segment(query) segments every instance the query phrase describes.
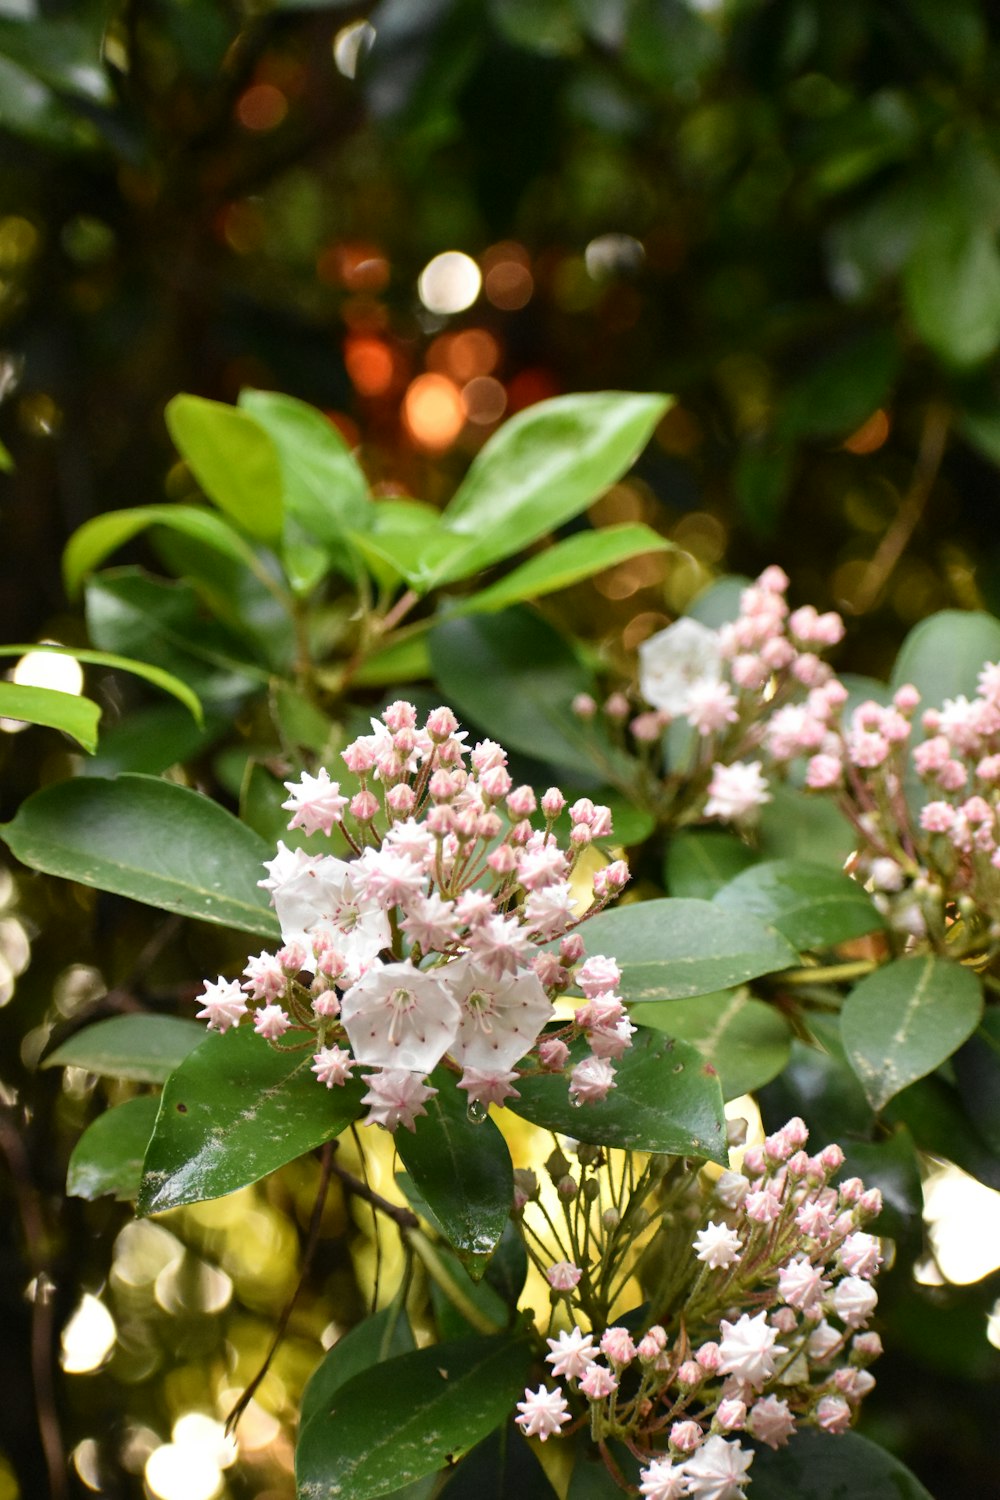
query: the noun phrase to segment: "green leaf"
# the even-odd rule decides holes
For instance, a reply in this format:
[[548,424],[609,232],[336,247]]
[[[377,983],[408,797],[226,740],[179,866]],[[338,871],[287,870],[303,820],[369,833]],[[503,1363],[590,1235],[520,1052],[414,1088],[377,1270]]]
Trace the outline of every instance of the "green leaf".
[[884,927],[884,923],[862,886],[840,871],[806,861],[776,860],[755,864],[720,889],[712,899],[726,910],[749,913],[780,932],[799,952],[833,946]]
[[1000,659],[1000,621],[982,611],[944,610],[920,622],[907,636],[893,666],[890,684],[893,693],[905,684],[912,683],[922,694],[922,708],[940,707],[945,700],[963,695],[973,698],[978,694],[977,679],[984,664]]
[[101,34],[100,29],[72,19],[33,19],[29,22],[3,16],[0,20],[0,54],[59,92],[80,98],[97,105],[111,103],[112,93],[109,76],[101,64]]
[[[435,585],[450,559],[465,552],[465,543],[442,527],[439,517],[436,513],[433,523],[425,518],[420,526],[405,525],[397,529],[384,524],[375,531],[351,533],[352,543],[378,577],[380,569],[386,576],[404,578],[416,592],[423,594]],[[447,576],[462,577],[466,574],[460,570]]]
[[983,1001],[979,980],[972,971],[948,959],[928,955],[901,958],[868,974],[848,995],[841,1013],[841,1031],[846,1052],[873,1108],[879,1110],[906,1086],[930,1072],[952,1054],[974,1031],[982,1015]]
[[0,472],[4,472],[8,473],[13,472],[15,465],[11,454],[4,444],[0,441]]
[[792,1038],[788,1023],[774,1007],[751,997],[742,990],[684,1000],[661,1001],[644,1005],[641,1014],[643,1024],[684,1040],[696,1048],[703,1059],[713,1065],[720,1077],[724,1099],[728,1100],[760,1088],[779,1074],[788,1062]]
[[835,1436],[801,1426],[784,1448],[772,1450],[761,1445],[757,1447],[751,1472],[753,1500],[833,1500],[932,1500],[931,1496],[912,1473],[882,1447],[852,1431]]
[[504,1231],[513,1198],[513,1170],[506,1142],[492,1119],[487,1117],[477,1123],[469,1118],[467,1096],[459,1090],[454,1074],[439,1068],[431,1079],[439,1093],[426,1103],[426,1115],[417,1121],[415,1132],[396,1135],[397,1153],[447,1239],[474,1279],[480,1278]]
[[188,711],[178,704],[170,703],[132,709],[120,720],[102,733],[97,754],[81,766],[81,775],[111,777],[127,771],[158,775],[173,766],[189,764],[216,740],[232,731],[232,719],[214,715],[201,726],[193,721]]
[[29,70],[0,55],[0,130],[7,130],[48,147],[71,151],[93,146],[97,138],[93,126],[60,100],[58,95]]
[[907,306],[916,328],[928,346],[946,363],[962,368],[978,364],[993,354],[1000,342],[1000,258],[993,233],[986,225],[965,226],[950,213],[943,213],[928,227],[906,265],[903,282]]
[[185,534],[252,570],[258,567],[256,555],[246,541],[219,516],[205,508],[187,505],[152,505],[102,513],[86,522],[74,532],[64,551],[62,562],[64,586],[71,599],[78,593],[85,578],[111,554],[141,532],[153,526],[163,526]]
[[139,677],[178,699],[187,709],[199,725],[203,722],[202,706],[197,696],[186,683],[174,675],[148,663],[109,652],[42,643],[0,646],[0,658],[44,651],[69,656],[80,662],[126,672]]
[[450,703],[506,746],[559,766],[563,772],[593,777],[599,766],[600,744],[570,709],[575,694],[594,690],[594,681],[563,639],[547,623],[526,608],[519,606],[495,615],[450,620],[436,626],[428,637],[435,678]]
[[508,421],[487,441],[443,513],[444,526],[469,542],[458,558],[443,563],[434,582],[440,583],[466,576],[518,551],[581,512],[632,465],[671,403],[671,397],[602,392],[563,396],[535,404]]
[[335,424],[314,407],[287,394],[246,388],[239,395],[239,407],[250,414],[271,437],[277,449],[283,474],[285,506],[310,536],[334,549],[342,546],[349,531],[367,528],[371,524],[372,510],[366,477]]
[[889,1122],[906,1124],[921,1152],[949,1160],[994,1190],[1000,1191],[1000,1154],[991,1149],[963,1108],[963,1101],[957,1089],[938,1075],[931,1075],[919,1080],[894,1098],[887,1107],[885,1117]]
[[591,918],[587,925],[587,951],[614,956],[622,971],[621,993],[629,1003],[682,998],[728,989],[753,978],[796,965],[799,956],[783,938],[746,913],[724,911],[712,902],[681,898],[668,898],[622,905]]
[[898,339],[891,330],[870,328],[824,356],[805,376],[799,378],[786,397],[778,423],[778,432],[785,438],[810,437],[828,440],[847,436],[885,402],[899,370],[901,355]]
[[861,1177],[867,1188],[878,1188],[882,1195],[883,1207],[874,1230],[898,1242],[907,1240],[915,1253],[920,1250],[923,1236],[922,1223],[923,1194],[920,1162],[911,1132],[905,1125],[897,1125],[887,1137],[874,1141],[852,1141],[841,1133],[838,1137],[845,1149],[845,1163],[839,1175],[841,1180],[853,1176]]
[[427,632],[431,621],[421,622],[421,628],[403,638],[393,641],[364,660],[351,676],[351,683],[363,686],[385,686],[417,681],[431,676],[432,671]]
[[71,736],[87,751],[93,753],[97,746],[97,727],[101,712],[100,707],[88,698],[68,692],[4,681],[0,681],[0,716],[21,722],[57,729]]
[[466,1455],[445,1482],[441,1494],[444,1500],[531,1500],[553,1500],[557,1493],[528,1443],[511,1421],[489,1435]]
[[452,1454],[469,1448],[506,1420],[523,1389],[530,1362],[530,1350],[525,1340],[502,1336],[433,1345],[363,1371],[338,1389],[328,1412],[314,1416],[302,1434],[295,1459],[299,1500],[329,1500],[349,1496],[351,1500],[373,1500],[440,1468]]
[[[495,1332],[510,1326],[511,1310],[485,1278],[475,1282],[454,1254],[442,1246],[431,1248],[436,1255],[439,1274],[442,1269],[450,1282],[449,1292],[434,1277],[429,1277],[429,1293],[438,1335],[441,1340],[451,1340]],[[407,1173],[397,1173],[396,1180],[413,1210],[436,1229],[434,1216]],[[463,1307],[457,1306],[457,1298],[462,1300]]]
[[[517,1085],[522,1097],[507,1104],[511,1112],[547,1129],[592,1143],[669,1154],[703,1157],[723,1163],[728,1161],[721,1089],[718,1077],[691,1045],[639,1028],[633,1038],[633,1045],[616,1064],[615,1088],[600,1103],[575,1106],[569,1099],[566,1076],[541,1074],[522,1078]],[[586,1046],[580,1041],[572,1052],[575,1061],[586,1054]]]
[[143,1160],[153,1129],[159,1106],[159,1096],[144,1095],[129,1100],[100,1114],[84,1132],[71,1154],[67,1170],[67,1196],[90,1200],[112,1193],[118,1200],[134,1200],[139,1190]]
[[457,602],[454,608],[462,613],[492,612],[560,590],[635,556],[657,551],[673,550],[673,544],[645,525],[623,524],[596,531],[586,531],[558,541],[508,574],[490,587]]
[[366,1318],[339,1338],[313,1373],[303,1392],[299,1422],[300,1432],[305,1430],[312,1419],[328,1410],[336,1392],[357,1374],[382,1361],[411,1351],[414,1346],[411,1329],[404,1309],[395,1301],[389,1306]]
[[675,834],[667,848],[664,864],[664,882],[669,893],[672,897],[711,900],[718,890],[743,870],[752,865],[757,857],[754,851],[736,835],[726,830],[702,829]]
[[263,893],[257,886],[263,861],[273,854],[271,847],[223,808],[201,794],[153,777],[127,774],[115,779],[83,778],[55,784],[31,795],[1,832],[10,849],[27,867],[111,892],[169,911],[246,931],[274,940],[280,929]]
[[760,852],[765,858],[803,860],[824,863],[839,870],[856,846],[857,833],[829,798],[809,794],[773,780],[770,787],[772,800],[762,808],[757,830]]
[[760,1101],[768,1130],[776,1129],[795,1113],[808,1120],[814,1145],[821,1147],[831,1141],[843,1142],[846,1135],[857,1139],[869,1137],[875,1127],[875,1118],[861,1085],[847,1061],[839,1035],[839,1017],[811,1015],[809,1023],[813,1038],[810,1044],[797,1040],[793,1041],[789,1063],[764,1091]]
[[283,482],[277,446],[263,426],[247,413],[229,405],[186,394],[175,396],[166,406],[165,417],[170,436],[207,497],[251,535],[272,544],[281,538],[283,517]]
[[343,1087],[329,1090],[320,1085],[311,1070],[314,1049],[272,1047],[248,1025],[220,1034],[210,1034],[169,1077],[145,1160],[137,1213],[145,1215],[228,1194],[251,1183],[341,1133],[360,1113],[364,1082],[353,1080]]
[[1000,1155],[1000,1009],[994,1006],[987,1009],[976,1032],[956,1053],[953,1060],[956,1081],[965,1112],[993,1151]]
[[102,1076],[147,1083],[162,1083],[205,1038],[204,1026],[194,1021],[175,1017],[136,1013],[101,1020],[78,1031],[45,1057],[41,1067],[74,1066]]

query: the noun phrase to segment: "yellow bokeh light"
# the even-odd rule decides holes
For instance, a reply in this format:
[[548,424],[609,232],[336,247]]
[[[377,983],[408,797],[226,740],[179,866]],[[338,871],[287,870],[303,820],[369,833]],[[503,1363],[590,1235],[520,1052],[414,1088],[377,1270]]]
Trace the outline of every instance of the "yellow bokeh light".
[[443,451],[456,439],[466,421],[466,411],[460,390],[446,376],[429,373],[417,377],[408,387],[403,403],[403,414],[406,425],[414,441],[429,451]]
[[99,1368],[109,1356],[115,1344],[117,1333],[114,1321],[109,1311],[99,1299],[87,1292],[63,1330],[61,1340],[61,1366],[67,1374],[89,1373]]
[[149,1491],[159,1500],[215,1500],[223,1486],[223,1475],[219,1465],[201,1449],[172,1443],[162,1445],[151,1453],[145,1467],[145,1478]]
[[[31,651],[19,659],[10,674],[10,680],[21,686],[37,686],[74,695],[82,694],[84,679],[83,670],[76,658],[54,651]],[[61,643],[45,641],[39,644],[56,646]]]
[[924,1182],[924,1217],[931,1246],[942,1276],[951,1284],[966,1285],[979,1281],[1000,1267],[1000,1195],[951,1163],[942,1163],[935,1168]]

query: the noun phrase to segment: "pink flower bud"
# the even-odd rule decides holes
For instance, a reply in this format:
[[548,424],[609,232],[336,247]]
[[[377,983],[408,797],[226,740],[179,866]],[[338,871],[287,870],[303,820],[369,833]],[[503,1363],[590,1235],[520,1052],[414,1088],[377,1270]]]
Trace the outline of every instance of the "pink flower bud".
[[481,772],[479,780],[484,795],[494,801],[498,801],[506,797],[512,788],[512,779],[504,766],[497,765]]
[[843,1151],[836,1143],[832,1143],[823,1148],[819,1155],[819,1159],[825,1171],[832,1175],[842,1168],[845,1159]]
[[569,1049],[566,1043],[558,1038],[551,1038],[538,1043],[538,1052],[539,1060],[543,1068],[549,1071],[558,1072],[564,1069],[569,1059]]
[[529,786],[523,785],[516,788],[508,797],[506,803],[507,811],[513,821],[529,816],[536,810],[537,802],[533,789]]
[[362,738],[346,747],[341,756],[349,770],[357,774],[363,774],[371,770],[375,763],[374,748]]
[[412,813],[416,802],[415,794],[410,786],[405,783],[399,783],[386,794],[386,804],[398,816],[407,817]]
[[[677,1371],[676,1378],[678,1384],[689,1388],[693,1388],[702,1382],[705,1377],[705,1372],[694,1359],[683,1362]],[[648,1342],[645,1338],[639,1345],[640,1360],[642,1357],[643,1346]],[[655,1342],[649,1339],[649,1344],[657,1352]]]
[[487,859],[488,866],[497,874],[506,875],[511,873],[516,869],[517,863],[515,852],[509,845],[502,845],[490,853]]
[[562,938],[560,945],[560,953],[563,963],[572,964],[577,962],[582,958],[585,951],[584,941],[580,933],[572,933]]
[[502,825],[500,818],[495,812],[487,812],[480,815],[477,822],[477,834],[480,839],[487,841],[491,840],[499,835]]
[[664,726],[664,720],[661,711],[650,711],[633,717],[629,727],[631,733],[638,743],[655,743],[661,736]]
[[[637,1352],[640,1362],[645,1365],[654,1363],[661,1352],[658,1342],[650,1334],[646,1334],[640,1341],[637,1347]],[[699,1367],[695,1366],[698,1371],[697,1379],[687,1382],[693,1385],[702,1379],[702,1373]]]
[[441,706],[431,711],[426,722],[426,731],[432,740],[439,743],[447,739],[458,730],[458,721],[451,709],[445,706]]
[[571,710],[575,716],[584,720],[591,720],[597,712],[597,705],[593,697],[586,693],[578,693],[573,698],[571,704]]
[[340,1002],[338,996],[332,991],[328,990],[315,996],[312,1002],[312,1009],[315,1015],[325,1019],[337,1018],[340,1011]]
[[762,1148],[758,1145],[753,1145],[746,1148],[743,1159],[743,1171],[751,1178],[761,1176],[766,1168],[766,1162]]
[[595,806],[594,815],[591,821],[591,833],[594,838],[605,838],[610,836],[613,830],[612,814],[608,807],[601,805]]
[[702,1429],[698,1423],[692,1420],[673,1423],[669,1437],[671,1446],[684,1453],[691,1453],[698,1447],[702,1440],[703,1434]]
[[715,1415],[719,1426],[725,1431],[736,1431],[742,1429],[746,1421],[747,1409],[745,1402],[732,1398],[727,1398],[720,1402]]
[[913,684],[905,684],[897,690],[893,698],[894,705],[900,712],[908,715],[912,714],[921,701],[921,695]]
[[604,704],[604,713],[611,721],[622,722],[629,716],[630,708],[627,697],[622,692],[615,692],[608,697]]
[[883,1351],[882,1341],[878,1333],[871,1331],[866,1331],[855,1336],[852,1342],[852,1355],[861,1360],[868,1361],[880,1357]]
[[774,564],[766,566],[756,581],[757,587],[767,592],[782,594],[786,592],[790,584],[788,576],[780,566]]
[[592,842],[592,834],[588,824],[578,823],[572,829],[570,835],[570,841],[573,846],[578,847],[584,847]]
[[636,1347],[627,1329],[615,1326],[606,1330],[600,1341],[600,1348],[611,1363],[624,1367],[631,1363],[636,1356]]
[[412,704],[404,700],[397,700],[391,704],[383,711],[382,719],[391,732],[395,733],[405,728],[410,730],[416,726],[416,709]]
[[602,1400],[613,1394],[618,1387],[618,1381],[615,1375],[605,1367],[594,1362],[590,1365],[580,1381],[579,1388],[583,1394],[591,1400]]
[[883,1200],[880,1190],[876,1188],[867,1189],[858,1202],[859,1213],[866,1218],[875,1218],[882,1212]]
[[439,804],[429,808],[424,821],[428,831],[437,837],[443,837],[451,833],[454,816],[450,807],[446,804]]
[[722,1358],[718,1343],[709,1341],[699,1347],[695,1352],[695,1359],[708,1374],[713,1374],[717,1372]]
[[845,1207],[851,1207],[857,1204],[865,1190],[863,1181],[857,1177],[853,1177],[844,1180],[839,1186],[839,1202]]
[[552,1264],[545,1272],[546,1278],[553,1290],[563,1293],[568,1293],[576,1287],[582,1276],[582,1269],[567,1261],[563,1261]]
[[609,888],[616,892],[624,888],[631,877],[627,863],[623,860],[616,860],[607,866],[603,873]]
[[566,806],[566,799],[558,788],[551,787],[544,794],[541,800],[541,808],[547,819],[553,820],[558,817]]
[[428,785],[429,794],[436,802],[440,803],[449,801],[457,795],[459,788],[458,782],[449,771],[438,769],[431,775]]
[[848,1402],[839,1396],[824,1396],[817,1405],[815,1412],[817,1424],[822,1430],[832,1434],[839,1434],[848,1430],[851,1424],[851,1410]]
[[571,821],[574,825],[583,824],[589,825],[593,817],[595,809],[593,802],[588,798],[580,798],[570,807],[570,815]]
[[379,808],[379,802],[375,794],[365,789],[356,794],[350,804],[350,812],[358,822],[368,822],[374,818]]

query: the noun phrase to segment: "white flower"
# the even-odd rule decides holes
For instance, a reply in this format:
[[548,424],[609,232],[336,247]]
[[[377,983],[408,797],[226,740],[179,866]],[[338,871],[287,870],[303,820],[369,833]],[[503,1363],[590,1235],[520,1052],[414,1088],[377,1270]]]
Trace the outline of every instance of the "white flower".
[[699,1500],[742,1500],[745,1485],[749,1482],[748,1471],[754,1457],[753,1451],[744,1450],[740,1443],[712,1434],[692,1457],[684,1461],[683,1468],[688,1480],[688,1494]]
[[786,1353],[786,1348],[776,1344],[777,1330],[768,1324],[766,1312],[762,1311],[754,1317],[744,1313],[735,1324],[722,1320],[723,1337],[720,1342],[720,1373],[734,1375],[739,1379],[748,1381],[755,1389],[760,1389],[774,1373],[776,1358]]
[[878,1296],[874,1288],[865,1280],[858,1276],[848,1276],[837,1285],[830,1297],[830,1301],[836,1314],[847,1326],[852,1328],[861,1326],[869,1319],[877,1306]]
[[289,824],[289,829],[302,827],[308,835],[321,830],[327,837],[331,834],[333,823],[342,821],[342,810],[347,804],[349,799],[341,795],[339,782],[331,782],[327,769],[321,767],[316,777],[304,772],[299,782],[285,782],[284,786],[291,795],[282,805],[282,809],[290,811],[294,814]]
[[393,1132],[401,1123],[414,1132],[416,1117],[426,1114],[424,1103],[438,1091],[427,1085],[418,1074],[402,1069],[386,1069],[368,1076],[369,1090],[361,1101],[370,1107],[365,1124],[378,1124]]
[[318,1081],[330,1088],[344,1085],[347,1081],[354,1063],[346,1049],[335,1046],[330,1048],[324,1047],[315,1053],[311,1070],[316,1076]]
[[684,1469],[668,1460],[655,1460],[640,1473],[640,1494],[647,1500],[680,1500],[689,1493]]
[[594,1348],[592,1334],[583,1334],[577,1325],[571,1332],[561,1331],[556,1338],[547,1338],[550,1353],[545,1356],[546,1362],[550,1363],[554,1376],[575,1379],[581,1378],[597,1356]]
[[563,1391],[558,1387],[551,1391],[540,1385],[538,1391],[533,1393],[526,1387],[524,1400],[516,1403],[520,1415],[515,1419],[526,1437],[537,1436],[544,1443],[550,1435],[558,1434],[560,1427],[571,1419]]
[[508,1099],[521,1097],[514,1085],[520,1076],[512,1069],[499,1069],[487,1070],[466,1067],[457,1088],[465,1091],[470,1105],[486,1105],[495,1104],[501,1107]]
[[542,888],[531,891],[526,900],[524,908],[525,929],[547,941],[563,934],[575,914],[575,902],[570,884],[565,881],[555,881]]
[[326,934],[343,957],[350,972],[356,975],[391,944],[391,931],[388,917],[377,901],[362,894],[356,881],[353,865],[331,856],[317,858],[306,857],[274,882],[272,896],[285,944],[300,942],[316,959],[312,936],[321,932]]
[[347,1032],[355,1058],[365,1065],[429,1074],[453,1043],[460,1016],[459,1006],[437,970],[421,971],[408,962],[373,965],[343,996],[340,1018]]
[[790,1306],[804,1311],[809,1309],[822,1295],[829,1285],[822,1277],[823,1266],[814,1265],[807,1256],[801,1255],[794,1258],[779,1270],[778,1286],[781,1299]]
[[705,1228],[698,1232],[695,1238],[695,1257],[713,1269],[725,1268],[740,1260],[741,1243],[737,1231],[724,1224],[709,1221]]
[[508,1070],[531,1049],[541,1029],[554,1013],[552,1005],[535,972],[525,969],[499,977],[467,957],[433,971],[457,1002],[458,1013],[457,1033],[451,1049],[453,1057],[466,1068],[494,1071]]
[[770,1395],[759,1399],[754,1405],[749,1416],[747,1427],[753,1437],[774,1449],[786,1444],[795,1428],[795,1420],[787,1401]]
[[214,983],[206,982],[203,996],[204,1006],[197,1014],[197,1018],[207,1021],[209,1029],[225,1032],[232,1026],[238,1025],[240,1019],[247,1011],[246,998],[237,982],[224,980],[220,974],[218,981]]
[[756,814],[761,806],[771,799],[760,761],[746,762],[736,761],[729,765],[714,763],[712,778],[708,788],[709,797],[704,810],[706,817],[717,817],[724,820],[747,820]]
[[682,618],[669,627],[646,640],[639,647],[639,683],[643,698],[654,707],[675,715],[685,714],[688,710],[692,685],[719,682],[722,672],[721,657],[717,633],[692,619]]
[[614,1080],[615,1070],[613,1064],[607,1059],[587,1056],[572,1069],[569,1090],[571,1099],[584,1103],[596,1103],[604,1099],[610,1090],[616,1087]]

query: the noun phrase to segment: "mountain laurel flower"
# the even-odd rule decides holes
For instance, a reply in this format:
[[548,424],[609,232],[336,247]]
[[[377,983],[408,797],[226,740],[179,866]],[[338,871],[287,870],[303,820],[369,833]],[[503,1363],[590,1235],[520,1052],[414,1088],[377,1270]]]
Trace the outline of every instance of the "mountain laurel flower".
[[621,972],[615,960],[601,955],[591,955],[576,973],[575,981],[587,998],[592,998],[615,990],[620,982]]
[[558,1292],[570,1292],[577,1286],[582,1276],[582,1269],[565,1260],[551,1264],[544,1274],[551,1287]]
[[838,1251],[838,1261],[852,1275],[869,1280],[875,1275],[882,1262],[882,1257],[878,1238],[865,1232],[854,1232],[847,1237]]
[[204,1002],[203,1008],[197,1012],[197,1019],[206,1020],[208,1029],[223,1032],[237,1025],[248,1009],[245,995],[237,981],[227,981],[220,975],[216,983],[206,982],[201,998]]
[[348,798],[341,795],[339,783],[331,780],[326,769],[321,767],[315,777],[305,771],[298,782],[284,782],[285,789],[290,793],[289,799],[281,804],[282,808],[294,814],[288,826],[290,830],[302,828],[306,834],[321,832],[327,836],[331,834],[334,823],[340,823],[343,819],[343,810],[348,804]]
[[682,618],[672,625],[648,638],[639,647],[639,685],[643,698],[652,706],[676,716],[687,712],[692,688],[695,684],[719,682],[722,674],[720,641],[716,632],[690,618]]
[[774,1449],[785,1445],[795,1429],[795,1418],[786,1400],[769,1395],[757,1400],[751,1409],[746,1425],[750,1435]]
[[684,1463],[688,1484],[688,1494],[698,1500],[739,1500],[749,1479],[748,1471],[754,1459],[753,1451],[744,1449],[739,1442],[725,1439],[713,1433],[695,1455]]
[[619,1384],[617,1376],[603,1365],[592,1363],[579,1382],[581,1392],[591,1401],[601,1401],[614,1394]]
[[269,1041],[274,1041],[281,1037],[289,1028],[291,1024],[290,1018],[283,1008],[275,1004],[269,1004],[259,1009],[256,1013],[254,1023],[255,1031]]
[[316,1076],[319,1082],[329,1087],[342,1086],[346,1083],[355,1064],[349,1052],[345,1049],[335,1046],[328,1048],[322,1048],[315,1054],[311,1070]]
[[685,1420],[674,1423],[671,1427],[669,1437],[670,1445],[683,1453],[692,1453],[703,1440],[703,1431],[699,1424],[692,1420]]
[[561,1388],[557,1387],[551,1392],[541,1385],[536,1393],[526,1388],[524,1400],[515,1403],[520,1414],[515,1420],[526,1437],[537,1436],[543,1443],[552,1435],[559,1433],[561,1427],[571,1419],[566,1400]]
[[556,1377],[579,1380],[597,1357],[592,1334],[584,1334],[577,1325],[570,1331],[561,1331],[555,1339],[548,1338],[549,1353],[545,1357]]
[[744,822],[753,821],[761,807],[771,799],[761,762],[735,761],[728,765],[718,762],[714,764],[705,807],[705,817],[727,821]]
[[815,1409],[815,1419],[817,1424],[823,1431],[833,1434],[840,1434],[848,1430],[851,1424],[852,1414],[850,1404],[840,1395],[828,1395],[821,1398]]
[[534,970],[524,969],[499,977],[469,959],[461,959],[436,971],[458,1006],[457,1025],[450,1044],[451,1055],[466,1068],[497,1071],[509,1070],[530,1050],[542,1028],[554,1014],[553,1006]]
[[606,1059],[590,1056],[585,1058],[572,1069],[569,1092],[572,1100],[582,1103],[601,1102],[616,1085],[614,1081],[615,1071],[612,1063]]
[[401,1124],[411,1131],[415,1131],[415,1118],[426,1114],[425,1103],[438,1092],[425,1083],[417,1073],[402,1069],[387,1068],[371,1074],[367,1077],[368,1091],[361,1101],[369,1106],[369,1112],[364,1124],[379,1125],[390,1131],[395,1131]]
[[835,1287],[828,1300],[837,1316],[851,1329],[863,1326],[873,1314],[878,1301],[877,1293],[870,1283],[859,1276],[852,1275],[845,1278]]
[[470,1105],[504,1105],[508,1099],[518,1099],[520,1095],[515,1085],[519,1075],[511,1069],[488,1070],[466,1067],[457,1086],[461,1090],[465,1091]]
[[760,1390],[774,1373],[777,1358],[788,1352],[786,1348],[776,1343],[777,1331],[768,1325],[766,1312],[762,1311],[754,1317],[744,1313],[735,1324],[722,1319],[720,1326],[724,1335],[720,1342],[720,1373],[734,1375]]
[[347,991],[342,1000],[341,1017],[355,1057],[362,1065],[429,1074],[455,1040],[461,1015],[459,1004],[439,970],[419,970],[407,961],[372,967]]
[[671,1460],[656,1459],[640,1472],[640,1495],[646,1500],[680,1500],[688,1494],[687,1481],[683,1466],[674,1464]]
[[606,1329],[600,1340],[600,1350],[613,1365],[626,1366],[634,1360],[637,1352],[636,1347],[627,1329],[617,1326]]
[[695,1254],[697,1259],[712,1269],[726,1268],[740,1261],[741,1241],[736,1230],[724,1224],[711,1221],[695,1236]]

